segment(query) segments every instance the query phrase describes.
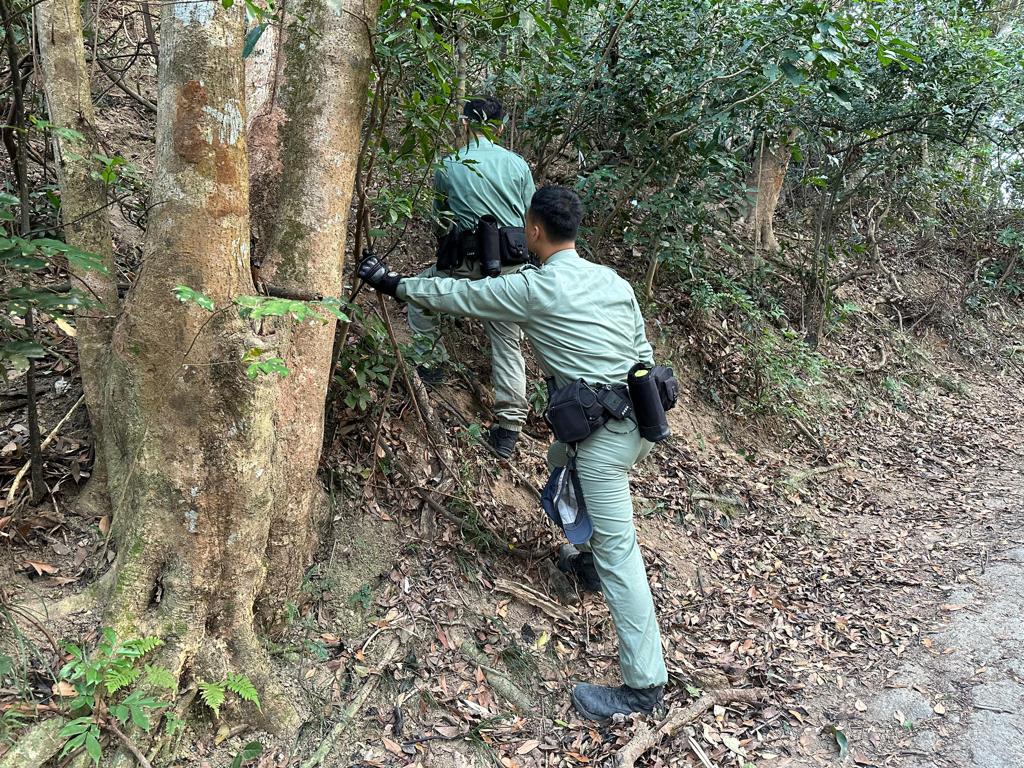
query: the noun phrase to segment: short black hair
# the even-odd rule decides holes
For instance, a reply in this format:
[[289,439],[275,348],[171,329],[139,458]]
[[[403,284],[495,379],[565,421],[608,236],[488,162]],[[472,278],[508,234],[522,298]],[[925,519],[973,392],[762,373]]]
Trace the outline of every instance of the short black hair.
[[503,106],[500,100],[493,96],[469,99],[465,103],[463,109],[463,116],[473,122],[481,123],[502,120],[504,116],[504,111]]
[[546,186],[536,191],[532,198],[529,211],[532,216],[539,220],[548,238],[554,242],[575,241],[584,212],[583,204],[574,191],[565,187],[557,186]]

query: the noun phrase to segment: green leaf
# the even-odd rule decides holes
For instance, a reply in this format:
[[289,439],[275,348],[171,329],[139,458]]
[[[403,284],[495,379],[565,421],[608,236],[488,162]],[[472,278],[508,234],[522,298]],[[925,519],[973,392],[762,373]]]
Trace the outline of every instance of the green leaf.
[[97,766],[99,764],[102,754],[102,748],[96,736],[91,732],[86,735],[84,744],[87,753]]
[[175,287],[173,292],[177,299],[183,303],[195,303],[203,309],[212,312],[215,306],[213,301],[205,295],[187,286],[180,285]]
[[140,676],[141,671],[133,666],[125,666],[111,666],[106,672],[104,676],[104,684],[108,693],[113,693],[130,685]]
[[253,27],[245,36],[242,54],[243,59],[248,57],[252,52],[266,28],[266,24],[261,23]]
[[350,318],[346,313],[341,310],[342,303],[339,299],[331,298],[325,298],[319,302],[319,305],[326,310],[340,321],[343,322],[348,322]]
[[223,683],[199,681],[198,685],[203,702],[213,711],[216,716],[219,716],[219,710],[225,700],[225,688]]
[[261,710],[261,703],[257,691],[249,678],[243,675],[230,675],[225,682],[227,689],[233,692],[243,700],[254,704],[257,708]]
[[248,364],[246,368],[246,375],[250,380],[254,380],[260,376],[274,374],[284,377],[290,373],[290,369],[286,365],[283,359],[275,356],[264,361],[258,361]]
[[263,745],[257,741],[253,741],[246,744],[236,755],[230,764],[230,768],[241,768],[244,764],[256,759],[261,755],[264,749]]
[[151,722],[144,709],[140,706],[134,706],[130,708],[132,722],[144,731],[148,733],[151,727]]
[[157,666],[147,665],[145,667],[146,682],[153,687],[175,690],[177,686],[177,681],[171,671],[165,668]]
[[93,720],[91,716],[83,716],[72,720],[65,725],[57,735],[61,738],[69,738],[88,731],[93,724]]

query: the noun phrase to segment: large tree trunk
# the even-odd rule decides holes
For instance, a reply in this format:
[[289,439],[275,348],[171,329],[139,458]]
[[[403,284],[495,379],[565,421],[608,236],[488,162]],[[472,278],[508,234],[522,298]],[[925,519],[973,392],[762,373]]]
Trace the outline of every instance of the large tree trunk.
[[789,145],[796,139],[797,133],[795,129],[790,132],[787,140],[773,140],[762,134],[758,139],[752,166],[747,181],[749,203],[743,218],[743,224],[752,237],[755,254],[761,250],[775,252],[780,248],[774,232],[773,221],[791,156]]
[[[263,167],[277,171],[254,185],[254,191],[267,183],[274,194],[259,193],[271,202],[259,212],[270,220],[259,227],[265,234],[256,245],[261,278],[272,292],[336,296],[341,294],[348,215],[356,170],[371,56],[369,32],[377,14],[378,0],[344,0],[339,7],[323,0],[300,0],[290,9],[281,40],[282,49],[274,102],[260,128],[273,134],[253,136],[261,148]],[[325,495],[316,476],[323,439],[323,422],[335,328],[334,321],[323,325],[285,323],[278,329],[279,351],[293,372],[280,382],[274,421],[277,456],[288,457],[291,466],[274,476],[272,487],[271,542],[265,562],[270,576],[259,602],[260,615],[271,621],[283,605],[282,596],[298,588],[303,569],[310,561],[317,543],[316,533],[327,511]],[[319,34],[310,34],[311,24]]]
[[93,498],[106,500],[106,475],[102,441],[104,432],[102,398],[107,358],[118,302],[111,229],[104,186],[101,180],[93,177],[94,165],[90,158],[101,150],[90,91],[90,79],[86,64],[80,8],[78,0],[45,0],[36,7],[35,14],[43,83],[50,122],[56,127],[71,129],[82,135],[81,141],[62,141],[55,133],[54,144],[61,195],[61,212],[66,243],[98,256],[107,271],[71,269],[78,285],[97,305],[77,311],[77,342],[85,400],[93,428],[95,459],[90,486]]
[[[225,9],[217,2],[208,2],[164,4],[162,15],[155,173],[143,268],[127,299],[113,338],[106,396],[107,454],[114,511],[113,537],[118,551],[104,620],[123,631],[152,633],[166,640],[164,664],[178,675],[219,681],[232,672],[246,673],[263,693],[265,726],[285,730],[296,725],[294,709],[275,695],[254,625],[253,605],[265,582],[274,499],[273,477],[278,467],[305,477],[310,470],[297,464],[302,458],[274,452],[275,384],[247,379],[239,359],[250,347],[267,345],[230,305],[235,295],[254,293],[249,264],[249,219],[242,42],[245,29],[242,4]],[[179,284],[204,292],[219,308],[214,314],[176,300],[172,290]]]

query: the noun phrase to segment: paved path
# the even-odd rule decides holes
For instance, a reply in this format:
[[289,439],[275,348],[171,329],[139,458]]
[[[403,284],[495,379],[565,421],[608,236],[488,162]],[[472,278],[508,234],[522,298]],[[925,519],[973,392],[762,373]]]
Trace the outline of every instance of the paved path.
[[950,594],[946,608],[954,611],[950,625],[929,638],[917,657],[906,664],[891,682],[906,687],[885,689],[870,705],[866,714],[879,723],[895,721],[897,711],[902,713],[908,738],[903,761],[896,764],[912,768],[944,768],[948,766],[979,768],[1024,768],[1024,546],[1006,553],[990,564],[976,585],[959,587]]
[[[924,636],[920,645],[900,661],[882,687],[847,685],[837,719],[828,717],[827,711],[818,711],[817,724],[806,728],[799,739],[798,756],[785,757],[769,765],[790,768],[845,765],[886,768],[1024,768],[1024,546],[1019,546],[992,558],[982,574],[971,582],[951,588],[941,610],[951,618],[943,627]],[[838,719],[849,738],[850,756],[844,764],[838,760],[834,739],[821,735],[821,724]]]

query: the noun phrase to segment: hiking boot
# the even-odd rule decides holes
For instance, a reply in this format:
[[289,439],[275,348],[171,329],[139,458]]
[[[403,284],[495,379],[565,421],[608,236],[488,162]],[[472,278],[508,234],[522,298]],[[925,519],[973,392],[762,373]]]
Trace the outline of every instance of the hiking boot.
[[591,552],[581,552],[571,544],[562,544],[559,550],[558,557],[558,568],[564,573],[573,575],[579,583],[581,588],[584,592],[600,593],[602,589],[600,580]]
[[444,364],[440,364],[434,367],[429,367],[424,365],[420,365],[416,368],[418,376],[425,386],[430,387],[436,387],[442,385],[446,380],[446,372]]
[[597,721],[606,720],[617,714],[627,716],[634,713],[650,714],[656,710],[664,709],[663,686],[644,689],[635,689],[625,685],[614,687],[582,683],[578,683],[572,688],[571,699],[576,710],[587,719]]
[[492,426],[488,432],[488,443],[501,458],[508,459],[513,455],[516,443],[519,436],[519,432],[511,430],[498,426]]

